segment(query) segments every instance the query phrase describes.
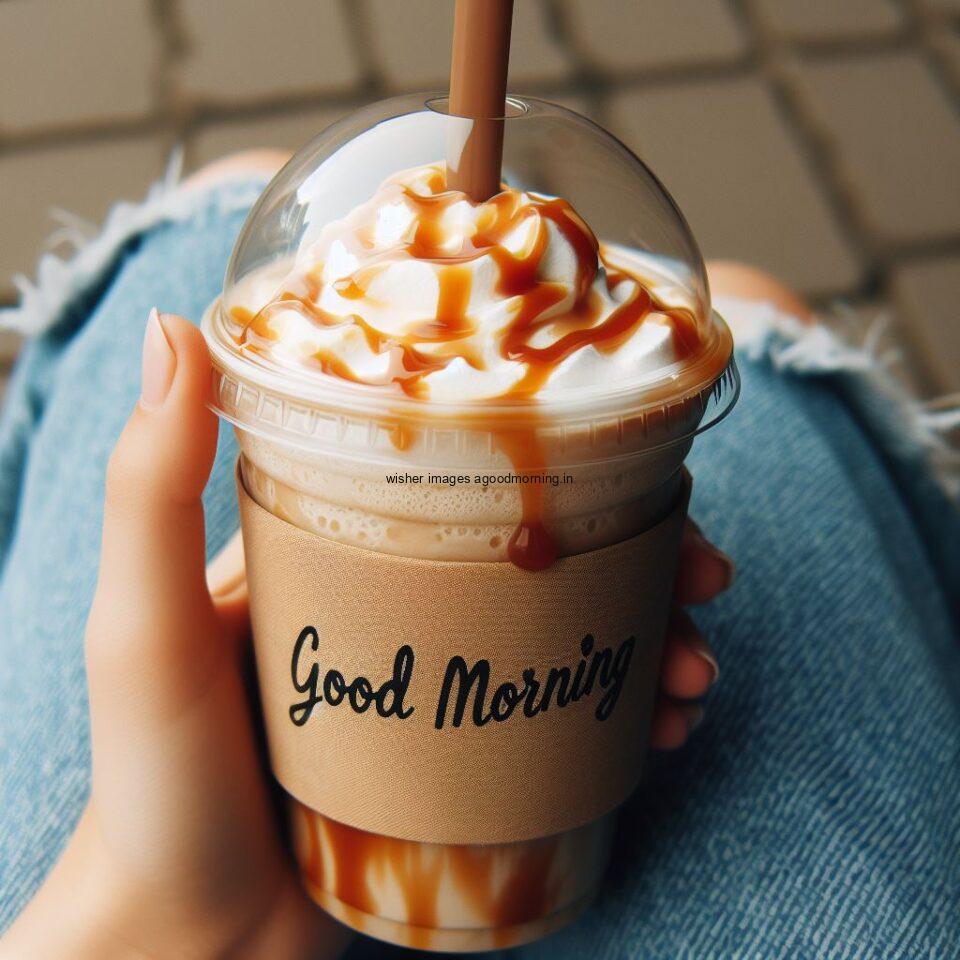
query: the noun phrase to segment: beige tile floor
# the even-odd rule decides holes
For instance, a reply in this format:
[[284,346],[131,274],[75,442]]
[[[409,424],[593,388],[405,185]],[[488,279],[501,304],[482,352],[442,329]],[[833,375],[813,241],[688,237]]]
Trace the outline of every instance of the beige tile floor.
[[[908,377],[926,397],[960,389],[960,6],[957,0],[517,0],[512,87],[575,105],[609,126],[657,170],[684,209],[707,255],[745,258],[776,272],[823,307],[843,301],[859,316],[884,307],[894,315],[894,338],[903,348]],[[296,148],[349,108],[390,93],[444,85],[453,0],[1,0],[0,13],[0,302],[13,302],[12,274],[30,270],[53,225],[47,212],[56,206],[96,221],[116,197],[137,198],[160,172],[172,146],[183,143],[191,167],[235,149],[262,144]],[[0,389],[18,344],[5,335],[0,338]]]

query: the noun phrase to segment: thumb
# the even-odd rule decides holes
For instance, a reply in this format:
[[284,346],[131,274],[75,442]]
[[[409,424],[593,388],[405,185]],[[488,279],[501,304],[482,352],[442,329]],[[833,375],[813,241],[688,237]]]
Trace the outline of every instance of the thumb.
[[215,415],[205,406],[211,367],[202,334],[185,319],[151,311],[144,339],[142,393],[111,457],[107,472],[100,574],[87,629],[86,646],[94,742],[98,739],[97,720],[104,715],[146,719],[179,711],[209,676],[218,653],[210,635],[217,632],[217,620],[205,581],[205,536],[201,495],[208,478],[216,449],[217,427]]
[[[201,495],[213,463],[217,434],[216,417],[206,406],[211,367],[202,334],[185,320],[153,312],[148,320],[144,346],[142,395],[120,438],[108,466],[100,574],[86,635],[93,768],[91,809],[102,841],[124,868],[124,876],[145,878],[151,889],[175,890],[186,902],[210,908],[272,864],[274,839],[269,827],[269,806],[237,653],[206,584],[204,527]],[[238,847],[255,865],[238,861]]]

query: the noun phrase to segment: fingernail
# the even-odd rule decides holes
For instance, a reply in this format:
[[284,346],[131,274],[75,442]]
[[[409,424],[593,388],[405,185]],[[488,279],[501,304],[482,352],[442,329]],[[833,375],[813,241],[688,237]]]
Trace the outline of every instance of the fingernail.
[[711,685],[716,683],[720,674],[719,664],[711,649],[703,639],[699,637],[693,637],[686,640],[691,650],[708,664],[711,671]]
[[158,311],[154,306],[148,317],[143,347],[142,370],[141,405],[148,409],[154,409],[162,405],[169,391],[174,378],[176,366],[176,358],[165,333]]
[[705,714],[703,707],[697,704],[686,704],[681,707],[681,711],[687,724],[688,733],[692,733],[702,724]]

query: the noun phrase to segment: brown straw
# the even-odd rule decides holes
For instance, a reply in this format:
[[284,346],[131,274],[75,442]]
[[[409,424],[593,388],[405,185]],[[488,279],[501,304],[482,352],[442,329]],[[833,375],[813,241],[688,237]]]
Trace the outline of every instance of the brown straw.
[[449,113],[458,117],[473,118],[474,122],[459,157],[448,160],[448,187],[465,193],[477,202],[485,201],[500,191],[505,105],[513,0],[456,0],[450,83]]

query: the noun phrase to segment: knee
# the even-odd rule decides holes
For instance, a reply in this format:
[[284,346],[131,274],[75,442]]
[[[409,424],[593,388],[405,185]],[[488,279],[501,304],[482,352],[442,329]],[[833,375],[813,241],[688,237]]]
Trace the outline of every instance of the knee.
[[284,150],[268,148],[259,148],[237,152],[210,162],[197,170],[189,177],[188,182],[192,184],[202,183],[237,174],[250,173],[264,173],[272,176],[291,158],[290,152]]
[[812,321],[812,312],[808,304],[795,292],[768,273],[756,267],[734,261],[712,260],[707,263],[707,269],[711,290],[714,295],[737,297],[752,300],[761,300],[772,303],[779,309],[806,322]]

